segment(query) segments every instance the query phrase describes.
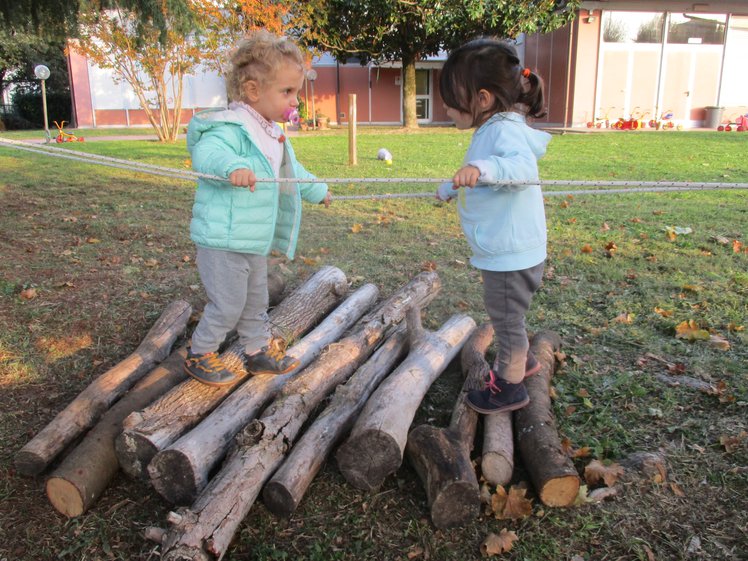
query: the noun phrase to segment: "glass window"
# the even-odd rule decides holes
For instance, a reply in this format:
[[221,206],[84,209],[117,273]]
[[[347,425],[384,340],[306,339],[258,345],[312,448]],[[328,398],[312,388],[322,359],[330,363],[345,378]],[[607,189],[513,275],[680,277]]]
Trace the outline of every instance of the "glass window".
[[719,45],[724,43],[726,20],[726,14],[693,14],[683,13],[681,14],[671,14],[667,37],[668,43],[683,44],[702,44]]
[[429,95],[430,91],[429,84],[430,86],[429,74],[429,70],[421,69],[416,69],[416,95]]
[[604,11],[602,23],[603,27],[603,41],[610,43],[660,43],[662,39],[662,31],[664,14],[655,12],[634,12]]
[[416,113],[417,119],[430,119],[429,110],[429,100],[424,98],[419,98],[421,99],[416,99]]

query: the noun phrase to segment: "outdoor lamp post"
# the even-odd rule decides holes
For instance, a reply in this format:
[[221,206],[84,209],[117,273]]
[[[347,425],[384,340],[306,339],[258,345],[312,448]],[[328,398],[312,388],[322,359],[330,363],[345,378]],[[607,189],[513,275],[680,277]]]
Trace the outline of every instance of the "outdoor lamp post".
[[311,106],[312,126],[313,130],[316,130],[316,116],[314,104],[314,82],[317,78],[317,72],[313,69],[309,69],[306,74],[307,79],[311,85]]
[[45,129],[46,142],[49,143],[51,139],[48,126],[46,91],[45,82],[50,76],[50,69],[46,66],[41,64],[34,67],[34,74],[41,81],[41,85],[43,108],[44,129]]

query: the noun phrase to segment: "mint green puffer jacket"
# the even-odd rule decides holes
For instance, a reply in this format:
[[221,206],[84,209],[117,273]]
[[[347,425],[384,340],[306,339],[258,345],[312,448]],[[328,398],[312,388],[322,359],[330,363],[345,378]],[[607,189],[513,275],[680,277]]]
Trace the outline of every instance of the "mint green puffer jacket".
[[[321,183],[301,182],[297,183],[257,182],[254,193],[245,187],[234,187],[231,183],[200,178],[198,182],[190,228],[191,239],[199,246],[245,253],[268,255],[271,250],[277,250],[293,258],[297,242],[302,210],[302,198],[312,203],[321,203],[327,192],[327,184]],[[193,170],[203,173],[228,178],[229,174],[239,168],[250,168],[258,178],[274,178],[272,167],[234,111],[223,109],[211,109],[196,114],[189,123],[187,134],[187,146],[191,156]],[[290,143],[286,139],[279,177],[291,177],[307,180],[315,178],[297,161]]]

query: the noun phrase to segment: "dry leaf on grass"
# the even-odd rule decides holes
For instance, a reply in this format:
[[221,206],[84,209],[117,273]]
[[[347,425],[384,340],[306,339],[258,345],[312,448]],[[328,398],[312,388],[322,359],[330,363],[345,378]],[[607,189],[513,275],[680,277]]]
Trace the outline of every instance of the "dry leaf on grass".
[[727,453],[734,453],[741,444],[748,436],[748,432],[744,431],[735,436],[727,436],[725,435],[721,436],[719,440],[721,445],[724,447]]
[[688,320],[682,322],[676,326],[675,330],[676,332],[676,337],[690,341],[699,340],[709,340],[710,334],[707,330],[699,328],[698,324],[693,320]]
[[502,529],[499,534],[491,533],[489,534],[480,546],[481,554],[484,557],[499,555],[509,551],[512,549],[514,543],[518,538],[515,532]]
[[20,296],[21,298],[25,300],[29,300],[33,299],[37,296],[37,292],[35,288],[31,287],[25,289],[21,291]]
[[588,485],[595,485],[603,481],[607,487],[611,487],[615,484],[618,478],[623,475],[624,471],[623,467],[616,463],[612,463],[606,466],[598,460],[593,460],[585,467],[584,474],[584,478]]
[[508,493],[502,486],[498,486],[495,493],[491,496],[490,508],[496,519],[510,519],[514,520],[523,518],[531,515],[532,511],[532,502],[525,497],[526,489],[515,486],[510,487]]

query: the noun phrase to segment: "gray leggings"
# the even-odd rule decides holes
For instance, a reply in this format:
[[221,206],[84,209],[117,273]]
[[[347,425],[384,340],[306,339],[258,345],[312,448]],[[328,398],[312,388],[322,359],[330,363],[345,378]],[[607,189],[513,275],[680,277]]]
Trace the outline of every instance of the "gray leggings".
[[497,353],[493,368],[496,375],[510,383],[519,383],[524,379],[525,364],[529,343],[525,323],[525,316],[528,310],[533,296],[541,284],[544,268],[544,262],[525,270],[501,272],[481,270],[484,288],[484,306],[494,328]]
[[199,354],[216,351],[231,329],[237,328],[240,343],[244,345],[246,354],[250,354],[267,344],[270,336],[268,322],[267,310],[269,303],[267,280],[267,258],[261,255],[242,253],[198,247],[196,260],[200,277],[206,291],[208,299],[201,318],[192,336],[191,344],[193,353]]

